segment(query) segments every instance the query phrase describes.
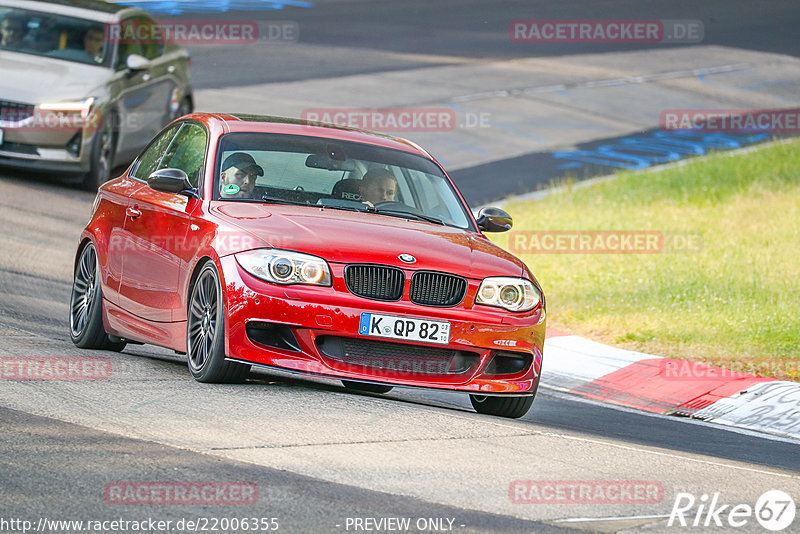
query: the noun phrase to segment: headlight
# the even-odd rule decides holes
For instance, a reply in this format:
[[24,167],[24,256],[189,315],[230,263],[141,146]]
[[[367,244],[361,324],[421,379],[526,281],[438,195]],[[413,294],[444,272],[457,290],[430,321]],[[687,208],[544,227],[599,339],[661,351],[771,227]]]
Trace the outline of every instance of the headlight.
[[258,249],[235,254],[236,259],[242,268],[255,277],[269,282],[286,285],[293,284],[303,284],[327,286],[331,286],[331,277],[330,270],[326,262],[322,258],[302,253],[271,249]]
[[94,96],[80,101],[51,103],[42,103],[38,105],[38,108],[43,111],[68,114],[71,113],[79,113],[81,117],[85,119],[89,114],[92,109],[95,102]]
[[531,281],[522,278],[506,277],[491,277],[483,280],[478,290],[476,304],[500,307],[515,312],[528,311],[536,307],[541,300],[540,292]]

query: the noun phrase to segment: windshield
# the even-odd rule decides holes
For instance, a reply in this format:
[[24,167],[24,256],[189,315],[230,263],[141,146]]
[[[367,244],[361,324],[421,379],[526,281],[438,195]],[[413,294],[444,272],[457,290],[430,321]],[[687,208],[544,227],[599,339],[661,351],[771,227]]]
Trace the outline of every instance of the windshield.
[[93,21],[22,9],[0,7],[0,50],[11,50],[17,52],[50,57],[87,64],[109,66],[111,61],[111,47],[107,42],[103,24]]
[[258,133],[230,133],[221,138],[217,157],[213,199],[217,200],[296,204],[327,208],[367,212],[385,216],[400,217],[468,229],[471,225],[466,209],[439,167],[429,159],[401,151],[357,143],[305,136]]

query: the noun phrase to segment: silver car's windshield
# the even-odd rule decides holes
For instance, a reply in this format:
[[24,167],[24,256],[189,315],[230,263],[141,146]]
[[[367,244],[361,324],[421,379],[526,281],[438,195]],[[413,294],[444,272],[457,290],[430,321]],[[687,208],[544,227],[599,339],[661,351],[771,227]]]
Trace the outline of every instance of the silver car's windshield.
[[0,50],[10,50],[15,52],[48,57],[87,64],[109,66],[111,62],[112,48],[107,41],[108,33],[102,23],[94,21],[23,9],[0,7]]
[[472,227],[465,206],[439,167],[429,159],[402,151],[357,143],[307,136],[258,133],[231,133],[222,137],[219,145],[213,197],[217,200],[309,205],[317,207],[367,212],[386,216],[407,218],[466,229]]

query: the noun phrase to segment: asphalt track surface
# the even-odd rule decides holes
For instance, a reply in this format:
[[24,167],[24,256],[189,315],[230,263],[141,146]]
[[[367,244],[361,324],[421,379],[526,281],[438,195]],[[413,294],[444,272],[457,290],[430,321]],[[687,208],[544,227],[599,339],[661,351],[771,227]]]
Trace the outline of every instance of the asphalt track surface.
[[[273,11],[233,11],[213,14],[214,20],[293,21],[299,25],[300,43],[327,48],[313,52],[288,46],[260,57],[255,69],[251,57],[232,48],[220,48],[197,57],[195,83],[200,88],[229,86],[233,80],[243,85],[346,75],[429,65],[431,60],[422,58],[451,57],[478,59],[505,59],[653,49],[664,48],[661,44],[625,43],[541,43],[531,46],[510,41],[508,31],[510,21],[521,19],[646,19],[701,20],[705,30],[704,42],[765,52],[800,56],[800,41],[796,37],[796,29],[800,21],[800,10],[796,4],[779,0],[768,0],[755,3],[714,0],[700,2],[659,0],[645,3],[637,0],[617,0],[568,2],[497,0],[469,0],[339,1],[317,2],[314,8],[289,7]],[[186,13],[161,17],[165,19],[210,19],[209,14]],[[359,50],[359,54],[342,56],[338,47]]]
[[[384,397],[348,393],[335,382],[258,372],[243,386],[200,386],[190,379],[183,358],[158,348],[130,346],[122,353],[89,353],[112,358],[111,379],[93,382],[0,382],[0,514],[1,518],[100,519],[155,517],[162,520],[203,517],[279,517],[282,532],[343,532],[347,517],[453,518],[456,532],[554,532],[568,526],[596,531],[674,532],[665,521],[677,492],[721,493],[725,503],[751,503],[767,489],[780,489],[800,499],[800,448],[797,442],[588,402],[543,387],[530,414],[518,421],[500,421],[473,413],[465,396],[399,388]],[[195,79],[199,89],[229,88],[233,85],[292,82],[448,64],[453,57],[505,59],[530,56],[531,52],[507,41],[507,22],[516,18],[677,18],[703,20],[710,43],[786,55],[800,56],[800,46],[793,35],[800,11],[793,3],[662,2],[583,2],[566,5],[532,2],[323,2],[311,9],[294,8],[254,15],[299,22],[302,43],[258,58],[224,49],[195,49]],[[6,230],[0,240],[0,356],[86,356],[69,342],[66,320],[74,249],[93,196],[74,190],[67,179],[1,171],[0,221]],[[253,507],[108,505],[103,498],[103,486],[114,481],[211,481],[251,481],[259,486],[259,503]],[[522,505],[509,503],[508,486],[514,480],[652,480],[663,484],[664,500],[652,505]],[[594,53],[597,49],[537,48],[539,55]],[[487,170],[513,164],[505,160],[486,164]],[[752,520],[741,532],[764,531]],[[343,56],[340,46],[361,53]]]

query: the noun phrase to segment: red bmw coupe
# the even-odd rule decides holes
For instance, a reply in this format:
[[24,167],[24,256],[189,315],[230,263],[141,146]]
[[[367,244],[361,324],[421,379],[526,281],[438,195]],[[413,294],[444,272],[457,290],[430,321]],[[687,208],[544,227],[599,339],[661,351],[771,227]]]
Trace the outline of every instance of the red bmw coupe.
[[70,308],[70,331],[73,342],[83,348],[121,350],[128,343],[151,343],[187,354],[190,373],[200,382],[233,382],[245,380],[251,365],[341,379],[347,388],[381,394],[397,385],[468,392],[476,412],[518,418],[529,410],[538,387],[545,330],[545,302],[540,286],[524,263],[491,243],[481,232],[509,230],[512,218],[498,208],[484,208],[476,219],[444,170],[428,153],[412,142],[386,135],[297,120],[262,116],[192,113],[170,124],[153,139],[124,175],[101,186],[77,250]]

